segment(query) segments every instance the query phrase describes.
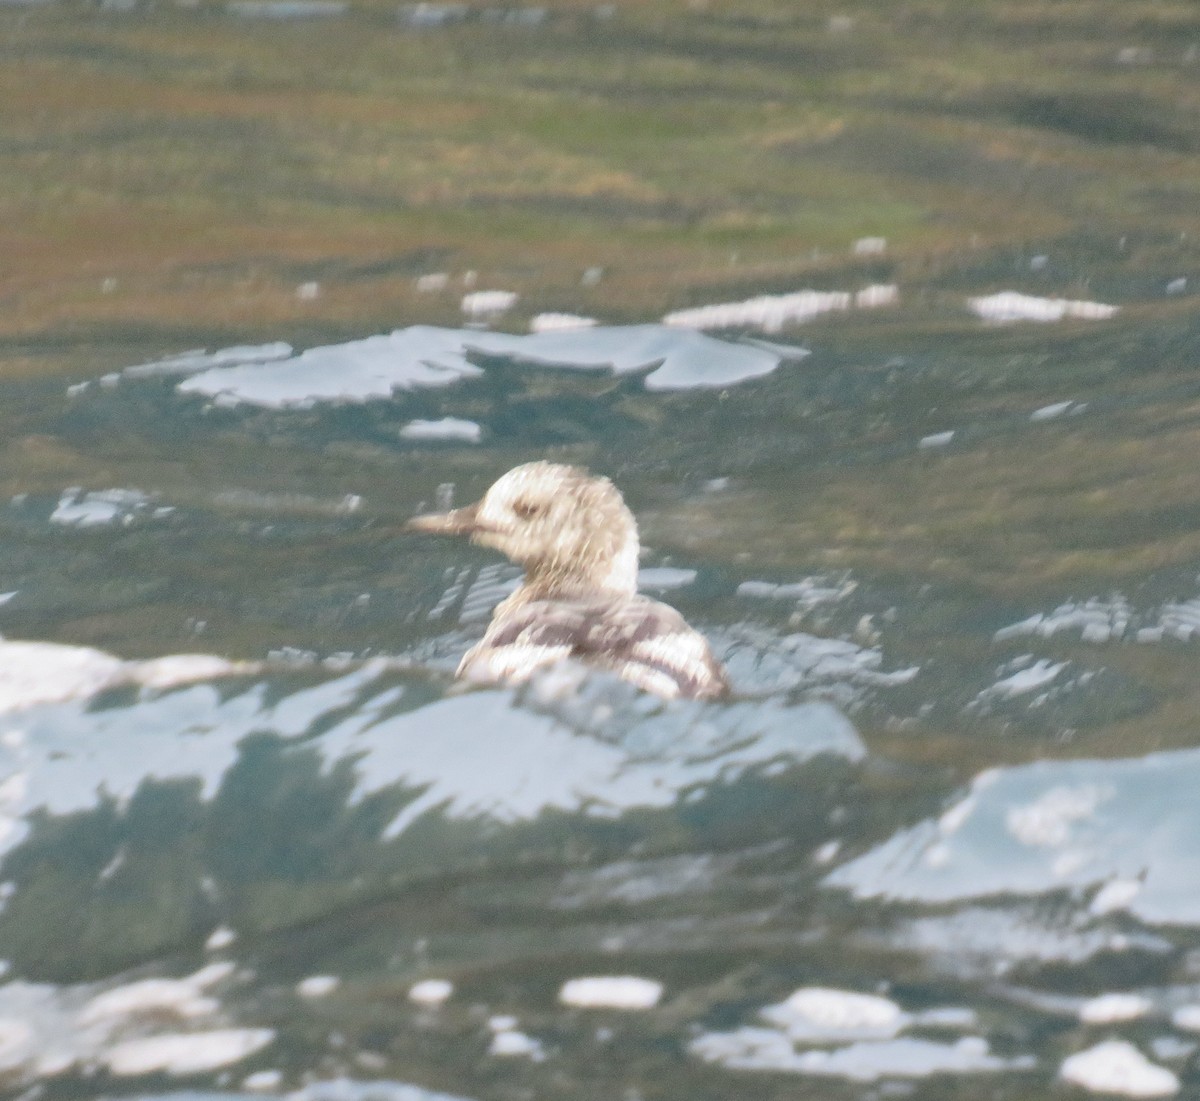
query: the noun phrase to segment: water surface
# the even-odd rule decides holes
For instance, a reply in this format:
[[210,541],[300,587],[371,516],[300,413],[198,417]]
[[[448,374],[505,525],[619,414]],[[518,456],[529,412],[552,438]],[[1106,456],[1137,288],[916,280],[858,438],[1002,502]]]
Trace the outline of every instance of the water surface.
[[[1200,894],[1196,648],[1200,641],[1200,383],[1196,380],[1195,13],[1164,4],[954,5],[517,7],[295,3],[86,8],[60,1],[0,10],[3,249],[0,319],[0,1087],[8,1097],[290,1097],[298,1101],[707,1098],[1191,1096],[1200,1080]],[[545,456],[612,476],[642,524],[642,588],[679,607],[727,662],[737,692],[729,702],[665,704],[610,681],[560,670],[521,689],[456,690],[451,673],[519,572],[487,551],[402,532],[414,512],[471,501],[511,465]]]
[[[1185,470],[1144,424],[1188,435],[1194,384],[1146,343],[1135,305],[1106,318],[995,324],[971,315],[968,286],[952,329],[895,299],[882,312],[850,310],[805,332],[598,327],[539,337],[425,327],[296,351],[279,342],[178,356],[67,384],[9,382],[5,412],[24,487],[3,504],[3,881],[0,1064],[14,1092],[38,1082],[76,1095],[159,1089],[165,1077],[212,1088],[341,1096],[613,1095],[873,1095],[873,1089],[952,1097],[979,1078],[998,1096],[1027,1097],[1096,1073],[1186,1089],[1200,996],[1192,669],[1200,606]],[[643,521],[643,587],[673,602],[710,635],[738,690],[729,703],[661,703],[606,680],[559,672],[522,689],[452,690],[452,666],[519,575],[487,552],[399,531],[417,509],[470,499],[511,463],[539,455],[583,462],[616,478]],[[564,984],[589,976],[625,979],[580,1000]],[[1097,377],[1097,357],[1132,362],[1139,368]],[[1143,487],[1128,495],[1104,464]]]

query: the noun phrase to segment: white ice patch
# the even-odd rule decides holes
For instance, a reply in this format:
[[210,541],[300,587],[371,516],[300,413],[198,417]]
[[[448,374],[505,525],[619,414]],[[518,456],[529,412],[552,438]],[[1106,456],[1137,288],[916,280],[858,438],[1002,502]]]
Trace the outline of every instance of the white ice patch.
[[461,302],[461,310],[470,318],[477,321],[497,317],[509,311],[517,303],[519,295],[515,292],[500,290],[484,290],[470,293],[464,296]]
[[[426,815],[495,830],[496,824],[530,821],[549,811],[614,819],[631,810],[661,810],[734,782],[746,774],[787,769],[824,753],[858,761],[866,751],[847,718],[826,702],[738,701],[716,709],[696,701],[659,705],[602,678],[593,687],[552,708],[531,693],[494,689],[447,697],[413,710],[395,707],[405,688],[392,681],[375,684],[389,666],[380,659],[300,690],[277,691],[269,678],[223,685],[197,684],[164,694],[139,694],[98,709],[89,705],[94,693],[114,683],[136,682],[142,667],[90,650],[0,641],[0,676],[7,678],[7,712],[0,716],[0,852],[21,842],[36,811],[54,817],[90,810],[111,799],[120,808],[146,783],[185,779],[195,782],[197,799],[211,801],[250,734],[272,734],[282,739],[310,736],[304,744],[332,770],[344,761],[353,771],[352,805],[376,792],[399,790],[413,795],[383,833],[394,838]],[[28,682],[12,676],[27,664]],[[46,668],[46,658],[66,668]]]
[[0,715],[49,702],[90,697],[117,681],[126,664],[121,659],[94,649],[37,642],[15,642],[0,638]]
[[887,239],[879,236],[871,236],[858,239],[853,243],[852,251],[855,256],[868,257],[883,255],[887,250]]
[[1087,410],[1087,404],[1068,400],[1041,407],[1030,414],[1030,421],[1039,422],[1055,419],[1067,414],[1077,415]]
[[[567,369],[607,369],[619,374],[646,372],[645,386],[652,390],[719,388],[771,373],[784,362],[798,360],[809,354],[803,349],[751,339],[724,340],[659,324],[552,330],[526,335],[418,326],[337,345],[315,347],[287,357],[237,359],[222,351],[208,357],[192,354],[173,363],[173,372],[192,376],[179,383],[179,391],[208,397],[223,405],[251,404],[271,408],[308,408],[324,402],[360,402],[391,397],[397,391],[449,385],[482,373],[472,359],[487,355],[536,366]],[[149,373],[160,364],[125,370],[121,378]]]
[[663,323],[668,326],[703,330],[742,327],[753,327],[769,333],[780,332],[785,326],[798,324],[832,311],[846,311],[852,307],[852,294],[843,291],[825,292],[810,289],[781,295],[764,295],[741,301],[706,305],[672,312],[663,317]]
[[327,975],[314,975],[301,980],[296,987],[296,991],[301,997],[309,999],[316,999],[325,997],[334,991],[340,984],[340,980],[337,976]]
[[244,675],[257,671],[260,667],[256,662],[232,662],[214,655],[198,654],[181,654],[140,661],[124,662],[122,681],[155,690],[166,690],[175,687],[237,675]]
[[433,293],[445,290],[450,284],[450,273],[438,272],[424,274],[418,277],[415,282],[415,289],[420,293]]
[[1200,636],[1200,599],[1193,599],[1188,601],[1167,603],[1162,607],[1157,627],[1163,634],[1171,636],[1181,641],[1189,641]]
[[40,642],[9,641],[0,636],[0,715],[50,703],[87,699],[106,689],[128,684],[160,689],[254,671],[255,666],[206,655],[177,655],[145,661],[125,661],[95,649]]
[[[820,689],[844,706],[855,705],[867,690],[892,687],[908,683],[919,674],[919,666],[885,671],[883,652],[877,648],[866,648],[842,639],[822,638],[802,632],[781,636],[748,623],[720,632],[710,631],[711,641],[728,669],[732,681],[739,690],[776,693],[797,688]],[[797,602],[804,608],[807,597],[801,596]]]
[[194,350],[161,360],[126,368],[120,375],[126,378],[136,378],[194,374],[215,367],[269,362],[289,358],[293,353],[292,345],[281,342],[255,346],[234,346],[210,353],[203,350]]
[[581,1008],[606,1008],[624,1010],[641,1010],[653,1008],[662,997],[663,987],[662,982],[635,976],[596,976],[571,979],[564,983],[559,993],[559,1001],[564,1005]]
[[1109,789],[1102,789],[1094,785],[1083,785],[1078,787],[1063,786],[1052,788],[1027,805],[1011,807],[1006,814],[1005,822],[1009,833],[1024,845],[1056,848],[1064,846],[1071,840],[1072,832],[1077,824],[1086,822],[1094,816],[1097,810],[1114,793]]
[[1039,613],[995,632],[993,640],[1000,642],[1027,635],[1049,638],[1062,631],[1078,631],[1085,641],[1100,642],[1122,638],[1134,616],[1127,600],[1119,595],[1108,599],[1092,598],[1079,603],[1071,602],[1062,604],[1049,613]]
[[732,704],[714,718],[700,705],[685,702],[641,720],[624,736],[596,738],[587,732],[587,724],[612,713],[611,705],[580,700],[579,730],[553,716],[512,707],[512,695],[499,689],[443,699],[421,710],[374,723],[369,713],[338,725],[320,742],[331,759],[360,755],[355,798],[397,784],[422,790],[385,831],[395,837],[427,811],[467,820],[484,816],[503,822],[526,820],[550,810],[612,818],[634,808],[666,808],[685,791],[700,793],[714,782],[729,783],[748,771],[806,760],[822,752],[859,759],[863,746],[847,720],[831,705]]
[[205,942],[205,950],[213,952],[222,950],[233,944],[237,938],[236,931],[226,926],[220,926],[211,933]]
[[970,298],[967,305],[978,316],[989,323],[1009,323],[1022,321],[1045,322],[1055,322],[1070,318],[1075,319],[1101,320],[1110,318],[1118,312],[1118,307],[1096,302],[1032,296],[1010,291],[1004,291],[993,295]]
[[402,438],[412,440],[439,440],[477,443],[481,440],[482,430],[480,425],[473,421],[457,418],[448,417],[437,420],[415,420],[405,424],[398,433]]
[[784,1072],[871,1081],[887,1077],[917,1078],[940,1073],[972,1073],[1029,1067],[1034,1063],[1030,1057],[1007,1060],[991,1055],[985,1040],[970,1035],[950,1044],[899,1035],[913,1025],[947,1028],[975,1027],[974,1014],[955,1007],[936,1008],[912,1015],[888,998],[856,992],[808,986],[797,991],[783,1002],[763,1008],[759,1016],[772,1027],[746,1026],[727,1032],[706,1032],[693,1041],[688,1050],[703,1060],[733,1069]]
[[157,1072],[177,1076],[213,1071],[245,1059],[268,1045],[275,1037],[272,1029],[218,1029],[205,1032],[166,1034],[123,1041],[104,1054],[103,1061],[115,1076],[139,1076]]
[[429,1006],[441,1005],[453,994],[454,988],[453,983],[447,980],[431,978],[417,982],[409,989],[408,996],[410,1000],[417,1004]]
[[1000,680],[979,692],[967,706],[968,710],[977,710],[985,714],[1019,700],[1020,708],[1031,710],[1039,708],[1057,699],[1077,693],[1098,676],[1097,670],[1083,669],[1070,676],[1062,676],[1072,665],[1068,662],[1057,663],[1044,659],[1035,660],[1031,654],[1024,654],[1007,663],[999,670]]
[[918,442],[918,447],[923,450],[935,449],[949,445],[952,441],[955,435],[955,430],[948,430],[942,432],[928,435],[921,438]]
[[1176,1028],[1186,1031],[1200,1033],[1200,1005],[1193,1004],[1180,1007],[1172,1014],[1171,1022]]
[[689,1045],[690,1052],[707,1062],[738,1070],[792,1073],[806,1075],[843,1078],[852,1081],[868,1082],[886,1078],[921,1078],[942,1074],[968,1074],[1030,1068],[1035,1064],[1031,1056],[1006,1059],[992,1055],[985,1039],[968,1036],[951,1043],[905,1037],[879,1041],[859,1041],[840,1048],[798,1051],[785,1034],[775,1029],[745,1027],[728,1033],[704,1033]]
[[857,583],[846,576],[836,580],[821,576],[814,576],[792,583],[778,583],[754,580],[745,581],[739,584],[736,591],[738,597],[795,602],[799,609],[807,611],[824,604],[835,603],[852,594],[857,589]]
[[1109,993],[1086,1000],[1080,1007],[1078,1014],[1080,1021],[1089,1024],[1107,1024],[1135,1020],[1145,1016],[1151,1012],[1153,1006],[1149,999],[1141,995],[1126,993]]
[[218,1001],[202,992],[231,975],[235,967],[231,962],[211,965],[183,979],[151,978],[112,988],[94,996],[82,1008],[77,1018],[80,1025],[89,1026],[102,1023],[117,1024],[145,1015],[170,1014],[185,1020],[213,1015],[218,1008]]
[[1028,667],[1017,671],[1003,678],[987,689],[983,695],[1009,698],[1030,693],[1045,687],[1055,680],[1066,667],[1067,663],[1054,663],[1044,659],[1036,661]]
[[712,304],[671,312],[662,319],[666,326],[702,330],[750,327],[769,333],[776,333],[788,326],[803,323],[826,313],[847,311],[853,307],[872,308],[893,304],[898,298],[897,289],[889,284],[867,287],[854,294],[844,291],[818,291],[808,289],[781,295],[764,295],[741,301]]
[[897,286],[892,284],[875,284],[860,289],[854,293],[854,306],[859,309],[875,309],[894,305],[899,302],[899,291]]
[[358,1080],[347,1078],[335,1078],[310,1083],[295,1091],[284,1095],[286,1101],[467,1101],[461,1097],[428,1090],[411,1084],[384,1080]]
[[508,1058],[517,1057],[528,1058],[535,1062],[545,1061],[546,1055],[541,1042],[516,1028],[517,1020],[511,1017],[494,1017],[488,1022],[493,1035],[487,1052],[492,1056]]
[[1089,911],[1094,915],[1099,916],[1118,911],[1126,910],[1142,891],[1142,883],[1137,880],[1115,879],[1106,883],[1096,894],[1089,905]]
[[887,1039],[895,1036],[911,1023],[911,1017],[889,999],[878,996],[827,988],[808,987],[798,990],[782,1003],[765,1007],[759,1015],[779,1028],[794,1042],[809,1044],[869,1039]]
[[9,591],[11,592],[0,593],[0,605],[4,605],[18,595],[18,591]]
[[1103,952],[1138,950],[1161,953],[1171,950],[1168,942],[1146,934],[1127,935],[1092,925],[1083,920],[1068,924],[1034,909],[1014,908],[988,908],[967,906],[951,914],[916,918],[894,927],[881,939],[890,946],[935,958],[962,972],[993,978],[1024,961],[1081,963]]
[[226,9],[232,15],[250,19],[284,20],[333,17],[345,14],[349,6],[347,0],[227,0]]
[[1198,1045],[1194,1042],[1170,1035],[1155,1036],[1150,1042],[1150,1048],[1156,1058],[1167,1061],[1182,1061],[1188,1059],[1196,1052]]
[[686,855],[656,859],[618,861],[584,872],[572,872],[564,876],[561,886],[551,903],[554,908],[568,910],[615,903],[622,905],[641,905],[654,900],[692,894],[701,895],[711,890],[723,875],[731,873],[736,862],[735,858],[719,858],[710,854],[696,856]]
[[1102,888],[1110,882],[1140,883],[1140,891],[1120,888],[1125,909],[1147,923],[1200,924],[1200,850],[1193,839],[1200,834],[1200,750],[1192,749],[1117,760],[1042,762],[987,772],[976,779],[966,797],[955,831],[946,834],[934,818],[904,830],[870,852],[834,871],[825,883],[850,890],[857,896],[937,903],[1005,894],[1032,895],[1065,889]]
[[[127,524],[151,510],[152,498],[136,489],[111,489],[87,492],[77,486],[64,490],[56,507],[49,518],[50,522],[66,526],[83,528],[120,523]],[[153,510],[158,513],[164,510]]]
[[596,319],[567,313],[542,313],[533,317],[530,322],[530,331],[534,333],[587,329],[594,328],[598,323]]
[[[273,408],[310,407],[323,402],[359,402],[388,397],[398,390],[447,385],[482,372],[466,360],[466,339],[481,339],[485,334],[425,327],[416,327],[341,344],[315,347],[282,359],[231,363],[218,351],[219,362],[194,366],[178,389],[183,393],[194,393],[216,399],[222,404],[249,404]],[[447,334],[457,334],[458,340],[449,338]]]
[[1123,1095],[1131,1097],[1160,1097],[1173,1095],[1181,1088],[1178,1078],[1171,1071],[1152,1063],[1135,1047],[1125,1041],[1109,1040],[1064,1059],[1059,1074],[1065,1080],[1092,1092]]
[[104,1068],[114,1075],[127,1076],[159,1072],[179,1076],[227,1067],[263,1048],[275,1038],[272,1029],[216,1027],[219,1001],[207,992],[233,972],[233,964],[214,964],[182,979],[150,978],[104,989],[102,984],[55,986],[14,981],[0,986],[0,1071],[23,1083],[60,1075],[79,1068]]
[[1141,643],[1156,643],[1168,637],[1185,642],[1200,638],[1200,598],[1166,602],[1159,606],[1139,613],[1134,611],[1126,597],[1115,595],[1108,598],[1093,597],[1081,602],[1067,602],[1046,613],[1037,613],[994,633],[994,641],[1001,642],[1024,636],[1048,638],[1062,632],[1078,633],[1082,641],[1096,644],[1122,640],[1131,640]]

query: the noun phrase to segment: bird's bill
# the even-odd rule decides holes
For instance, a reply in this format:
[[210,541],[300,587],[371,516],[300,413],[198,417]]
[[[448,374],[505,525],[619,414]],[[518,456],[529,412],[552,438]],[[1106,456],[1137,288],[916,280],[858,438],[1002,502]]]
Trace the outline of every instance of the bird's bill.
[[405,530],[444,535],[471,535],[482,529],[478,521],[477,504],[443,513],[422,514],[411,519],[405,524]]

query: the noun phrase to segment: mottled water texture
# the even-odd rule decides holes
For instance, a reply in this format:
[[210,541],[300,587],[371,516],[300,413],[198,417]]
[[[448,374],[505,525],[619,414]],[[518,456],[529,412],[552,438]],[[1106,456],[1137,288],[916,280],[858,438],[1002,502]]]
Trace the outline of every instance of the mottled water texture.
[[[1200,15],[1169,2],[421,4],[292,0],[188,5],[46,0],[0,5],[0,954],[0,1091],[4,1096],[407,1101],[599,1099],[1190,1096],[1200,1088],[1200,815],[1200,516],[1199,284]],[[488,551],[403,531],[413,513],[470,502],[508,467],[539,457],[587,465],[618,483],[642,525],[642,589],[679,607],[727,663],[735,694],[725,703],[666,703],[568,667],[521,688],[457,689],[451,672],[520,574]]]

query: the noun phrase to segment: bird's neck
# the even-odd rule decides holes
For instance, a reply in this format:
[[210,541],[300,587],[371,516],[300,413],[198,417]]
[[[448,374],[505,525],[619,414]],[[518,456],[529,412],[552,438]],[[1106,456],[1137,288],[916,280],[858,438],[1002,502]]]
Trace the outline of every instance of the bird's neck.
[[636,595],[639,551],[636,533],[631,533],[614,553],[602,557],[564,562],[560,560],[542,560],[525,563],[525,576],[520,586],[498,607],[497,612],[508,611],[530,601],[553,601],[588,595],[610,595],[615,598],[625,599]]

